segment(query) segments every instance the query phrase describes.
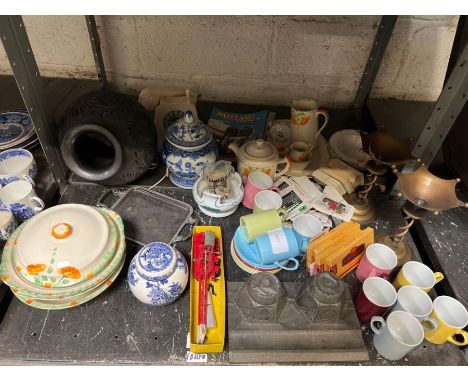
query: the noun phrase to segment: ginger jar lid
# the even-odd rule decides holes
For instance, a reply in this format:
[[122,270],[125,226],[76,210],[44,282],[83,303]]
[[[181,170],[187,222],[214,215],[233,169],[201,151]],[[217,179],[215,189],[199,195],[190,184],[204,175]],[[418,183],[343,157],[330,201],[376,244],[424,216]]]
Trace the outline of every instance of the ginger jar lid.
[[187,111],[182,118],[179,119],[170,126],[166,135],[166,139],[172,144],[178,148],[187,151],[193,151],[201,149],[207,145],[212,139],[213,134],[209,128],[205,124],[200,121],[195,119],[191,111]]
[[169,277],[174,271],[177,264],[177,253],[169,244],[161,242],[154,242],[146,245],[136,254],[136,272],[143,278],[152,281],[157,281]]
[[270,143],[261,139],[257,139],[259,140],[250,141],[244,144],[243,149],[245,155],[250,159],[255,161],[256,160],[264,162],[265,161],[276,161],[278,158],[278,153],[276,148]]

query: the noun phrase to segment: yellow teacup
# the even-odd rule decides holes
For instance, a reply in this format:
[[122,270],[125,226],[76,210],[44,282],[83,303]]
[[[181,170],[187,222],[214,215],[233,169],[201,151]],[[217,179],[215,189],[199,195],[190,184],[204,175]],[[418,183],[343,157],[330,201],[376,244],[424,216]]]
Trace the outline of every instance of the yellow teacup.
[[414,261],[410,261],[405,263],[399,272],[393,283],[396,290],[406,285],[410,285],[415,286],[420,288],[427,293],[434,287],[434,285],[444,279],[444,275],[439,272],[434,272],[428,267],[420,262]]
[[[425,331],[424,336],[430,342],[436,344],[442,344],[448,341],[458,346],[463,346],[468,344],[468,333],[462,329],[468,324],[468,313],[465,307],[457,300],[448,296],[438,296],[433,302],[433,312],[429,315],[438,321],[439,325],[438,329],[431,331]],[[454,337],[457,333],[463,336],[464,341],[462,342],[457,341]]]

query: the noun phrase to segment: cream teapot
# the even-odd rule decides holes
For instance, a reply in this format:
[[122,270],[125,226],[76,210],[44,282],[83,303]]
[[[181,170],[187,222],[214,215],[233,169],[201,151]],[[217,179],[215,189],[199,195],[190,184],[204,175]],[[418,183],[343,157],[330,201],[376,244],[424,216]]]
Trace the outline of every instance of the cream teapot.
[[[284,174],[289,170],[290,166],[289,160],[286,158],[280,158],[278,151],[272,144],[261,139],[252,141],[248,141],[240,147],[235,143],[230,143],[228,148],[234,152],[237,158],[237,166],[238,172],[242,177],[244,184],[250,172],[260,171],[265,173],[270,176],[273,180],[278,177]],[[278,165],[285,164],[284,168],[278,171]]]

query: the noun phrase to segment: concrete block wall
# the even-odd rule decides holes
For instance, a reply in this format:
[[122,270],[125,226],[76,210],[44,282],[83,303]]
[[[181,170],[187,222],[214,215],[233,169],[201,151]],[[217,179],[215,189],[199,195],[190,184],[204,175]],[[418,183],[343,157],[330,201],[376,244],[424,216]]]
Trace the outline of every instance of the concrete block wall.
[[[172,85],[190,87],[201,95],[202,99],[229,102],[288,105],[293,98],[306,96],[315,98],[323,106],[345,106],[350,104],[354,96],[380,20],[378,16],[102,16],[97,18],[107,73],[112,85],[117,89],[136,94],[144,87]],[[372,92],[375,97],[431,101],[437,99],[441,90],[458,20],[458,16],[401,16],[398,21]],[[40,70],[43,76],[90,78],[95,77],[95,69],[84,18],[80,16],[25,16],[24,20]],[[0,44],[0,73],[11,73],[10,65]]]

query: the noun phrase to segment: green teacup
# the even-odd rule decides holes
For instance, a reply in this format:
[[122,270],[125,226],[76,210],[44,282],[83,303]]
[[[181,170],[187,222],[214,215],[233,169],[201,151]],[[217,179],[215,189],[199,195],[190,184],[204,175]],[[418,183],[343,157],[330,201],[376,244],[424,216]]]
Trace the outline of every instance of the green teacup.
[[254,214],[246,215],[240,218],[240,222],[241,232],[243,237],[245,241],[249,243],[253,242],[256,238],[272,230],[282,227],[282,221],[280,215],[277,210],[271,210],[261,211]]

